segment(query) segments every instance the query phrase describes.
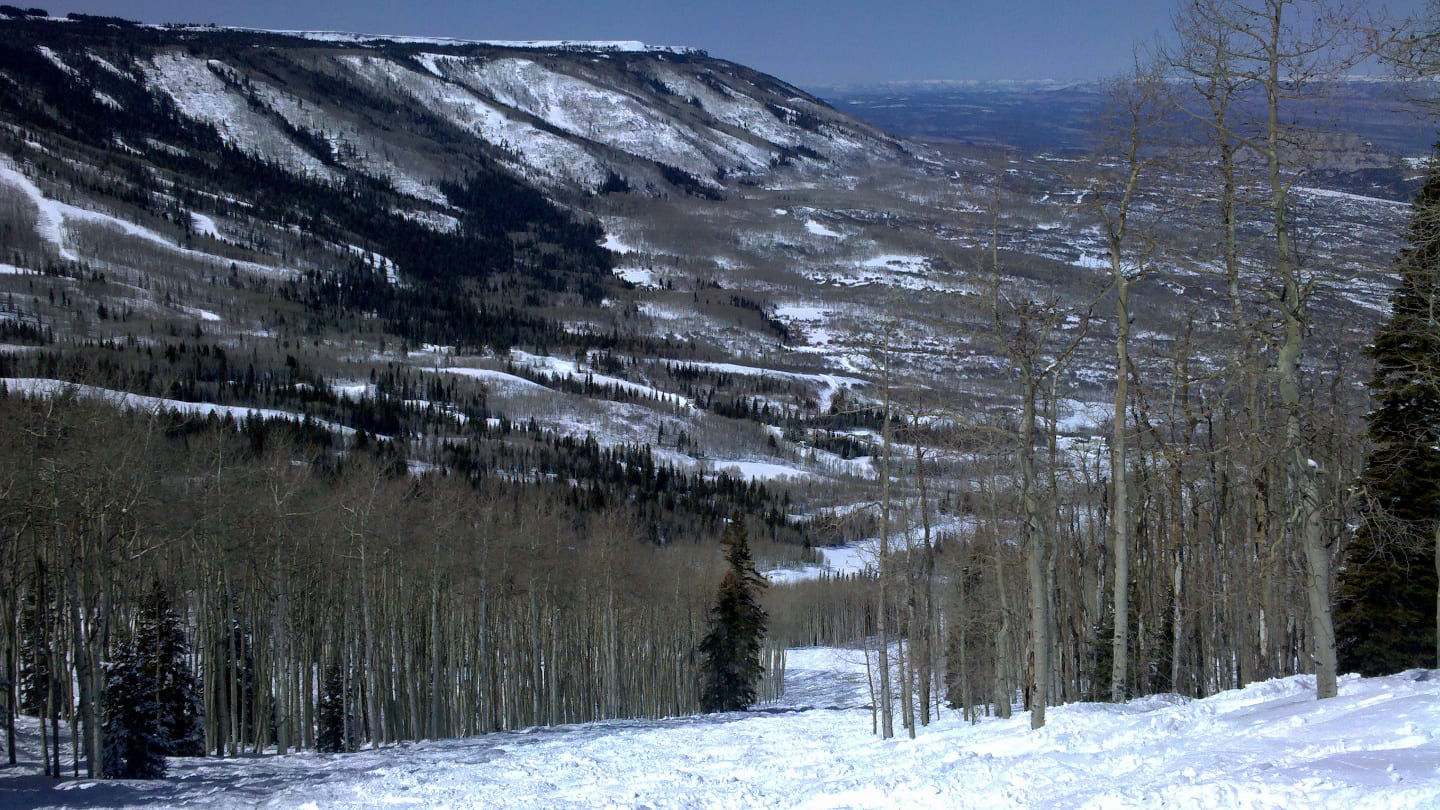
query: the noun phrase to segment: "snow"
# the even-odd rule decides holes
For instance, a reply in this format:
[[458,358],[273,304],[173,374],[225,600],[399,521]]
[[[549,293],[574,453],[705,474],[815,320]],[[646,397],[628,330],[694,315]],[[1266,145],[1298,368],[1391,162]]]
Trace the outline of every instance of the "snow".
[[421,370],[455,375],[478,380],[494,387],[522,390],[549,390],[543,386],[528,379],[497,370],[451,366],[434,369],[421,369]]
[[660,288],[659,276],[651,269],[636,267],[616,267],[613,271],[616,276],[633,285],[644,288]]
[[212,238],[223,241],[223,238],[218,229],[215,221],[211,216],[196,212],[190,212],[193,230],[197,233]]
[[37,271],[18,267],[7,263],[0,263],[0,275],[39,275]]
[[[633,40],[579,40],[565,39],[543,40],[478,40],[442,37],[382,35],[348,32],[313,30],[277,30],[227,26],[218,28],[224,30],[257,32],[293,36],[320,42],[345,43],[357,43],[391,42],[401,44],[449,46],[486,46],[512,49],[593,51],[598,53],[627,52],[670,53],[679,55],[697,54],[702,52],[690,46],[653,45]],[[180,26],[181,30],[218,30],[213,25],[188,27]]]
[[767,462],[739,460],[716,460],[712,462],[716,472],[723,472],[735,477],[751,480],[796,480],[810,478],[811,474],[789,465]]
[[218,322],[224,319],[219,314],[212,311],[197,307],[185,306],[179,306],[180,309],[190,315],[204,321],[211,322]]
[[1440,672],[1419,670],[1381,678],[1343,677],[1338,698],[1316,702],[1310,675],[1265,681],[1198,701],[1164,694],[1121,704],[1076,704],[1050,708],[1044,729],[1030,731],[1026,713],[970,724],[946,708],[913,739],[880,740],[872,734],[866,655],[854,649],[808,648],[788,651],[783,699],[751,712],[651,720],[623,720],[517,731],[459,740],[417,742],[355,753],[170,760],[171,776],[155,781],[46,780],[38,776],[38,727],[34,718],[21,718],[19,734],[24,765],[0,771],[0,789],[7,807],[85,806],[90,807],[205,806],[213,810],[258,807],[377,808],[397,805],[458,808],[643,807],[915,808],[1170,807],[1397,809],[1440,806]]
[[605,249],[611,252],[619,254],[625,254],[635,252],[638,250],[626,242],[620,237],[614,234],[607,234],[601,245]]
[[336,380],[330,382],[329,388],[338,396],[345,397],[355,400],[363,400],[374,396],[377,390],[377,386],[371,383],[347,380]]
[[1082,433],[1095,433],[1114,417],[1113,404],[1102,402],[1084,402],[1072,399],[1063,399],[1058,404],[1058,413],[1055,427],[1057,432],[1067,434]]
[[[297,422],[304,420],[304,415],[288,411],[200,402],[192,402],[147,396],[105,388],[45,378],[0,378],[0,382],[12,396],[52,397],[67,393],[81,398],[102,400],[120,409],[152,412],[169,410],[192,416],[228,415],[239,422],[253,415],[265,419],[282,419]],[[311,418],[311,423],[343,436],[350,436],[355,433],[354,429],[328,421]]]
[[[213,125],[223,140],[250,154],[281,164],[295,173],[310,176],[323,181],[338,182],[339,178],[333,170],[293,141],[270,117],[253,109],[250,102],[230,87],[221,75],[233,77],[241,75],[219,60],[204,60],[181,53],[160,53],[148,62],[139,63],[150,85],[167,94],[186,116]],[[251,83],[257,93],[267,89],[263,82]]]
[[40,54],[63,72],[72,77],[78,76],[78,72],[63,61],[55,51],[45,45],[41,45],[36,47]]
[[458,58],[431,62],[432,66],[446,70],[446,77],[490,98],[501,105],[540,119],[559,131],[595,143],[602,144],[645,159],[679,168],[708,182],[719,168],[744,165],[756,168],[768,166],[769,153],[730,135],[706,128],[693,127],[646,105],[638,98],[580,77],[556,70],[529,59],[509,57],[485,60]]
[[843,234],[813,220],[806,220],[804,224],[805,229],[813,235],[830,238],[843,238]]
[[[813,373],[790,372],[761,367],[719,362],[686,361],[666,360],[661,362],[677,367],[695,367],[740,376],[782,377],[817,384],[818,390],[817,411],[822,412],[828,411],[838,392],[865,386],[865,381],[855,377]],[[794,307],[785,310],[785,317],[794,317]]]
[[218,264],[223,267],[235,266],[240,269],[266,276],[290,277],[294,272],[285,269],[251,262],[231,259],[180,246],[170,239],[150,229],[105,213],[90,210],[49,198],[7,158],[0,158],[0,185],[8,185],[19,189],[36,208],[36,231],[38,236],[55,247],[62,259],[77,262],[80,258],[70,246],[70,235],[66,220],[96,224],[131,237],[139,238],[181,255]]
[[338,60],[364,79],[380,87],[401,89],[423,106],[481,139],[501,147],[518,161],[519,169],[527,169],[545,179],[558,179],[592,189],[598,187],[607,177],[606,167],[576,144],[522,120],[515,119],[477,93],[470,83],[484,88],[469,72],[470,60],[443,54],[419,54],[414,58],[430,75],[407,69],[388,59],[365,56],[345,56]]
[[1295,191],[1308,196],[1326,198],[1358,203],[1409,209],[1410,203],[1404,202],[1314,187],[1296,186]]
[[522,366],[544,374],[550,374],[582,383],[587,379],[598,385],[607,385],[639,395],[654,398],[662,402],[674,404],[689,410],[695,410],[695,405],[690,398],[619,378],[586,370],[574,361],[548,356],[535,355],[513,348],[511,354],[513,361]]
[[65,245],[65,233],[63,221],[62,204],[46,197],[35,184],[6,159],[0,159],[0,182],[17,187],[37,208],[37,233],[44,240],[55,246],[59,251],[62,258],[73,261],[78,257]]
[[822,556],[822,562],[818,564],[809,563],[796,567],[771,569],[762,573],[773,584],[784,584],[840,576],[851,576],[875,571],[878,548],[878,541],[864,541],[860,543],[829,547],[818,547],[814,549]]

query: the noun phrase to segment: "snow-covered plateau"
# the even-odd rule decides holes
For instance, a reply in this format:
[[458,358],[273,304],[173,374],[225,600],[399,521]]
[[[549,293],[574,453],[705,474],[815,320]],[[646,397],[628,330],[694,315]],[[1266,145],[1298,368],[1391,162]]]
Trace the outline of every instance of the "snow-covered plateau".
[[873,735],[864,653],[813,647],[788,652],[785,698],[744,713],[536,728],[459,740],[418,742],[349,754],[256,755],[230,759],[171,759],[169,777],[159,781],[49,780],[39,776],[36,721],[22,725],[23,764],[0,770],[0,804],[8,808],[77,807],[340,808],[386,807],[505,808],[610,807],[689,808],[1151,808],[1440,808],[1440,671],[1417,670],[1381,678],[1345,677],[1338,698],[1317,702],[1309,675],[1266,681],[1199,700],[1161,694],[1122,704],[1077,704],[1052,708],[1043,730],[1030,731],[1026,714],[971,723],[948,710],[915,737],[883,741]]

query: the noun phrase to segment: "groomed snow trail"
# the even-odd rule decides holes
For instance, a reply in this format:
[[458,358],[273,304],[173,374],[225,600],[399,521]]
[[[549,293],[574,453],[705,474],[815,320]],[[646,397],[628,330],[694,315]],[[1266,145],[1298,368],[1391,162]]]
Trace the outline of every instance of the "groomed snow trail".
[[1080,704],[1053,708],[1046,728],[1030,732],[1026,716],[968,724],[948,711],[915,739],[878,740],[872,735],[863,655],[849,650],[792,650],[787,667],[788,696],[778,704],[747,713],[650,721],[618,721],[506,733],[465,740],[416,743],[346,755],[305,754],[218,760],[172,760],[172,778],[159,782],[46,781],[37,776],[33,720],[23,728],[30,761],[25,776],[0,768],[0,807],[59,807],[354,808],[395,806],[462,808],[644,807],[653,808],[1080,808],[1201,807],[1250,808],[1440,808],[1440,672],[1418,671],[1376,679],[1345,678],[1338,699],[1317,703],[1309,676],[1267,681],[1200,701],[1160,695],[1122,705]]

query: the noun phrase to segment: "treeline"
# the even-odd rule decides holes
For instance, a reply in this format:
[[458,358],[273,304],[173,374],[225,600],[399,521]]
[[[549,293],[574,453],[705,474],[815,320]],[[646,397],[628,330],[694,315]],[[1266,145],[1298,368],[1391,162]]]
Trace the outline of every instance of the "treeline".
[[[12,729],[16,707],[26,706],[46,720],[47,769],[99,774],[104,744],[106,679],[116,663],[135,659],[139,628],[153,627],[157,611],[145,602],[163,593],[188,644],[182,659],[193,678],[205,752],[216,754],[316,748],[323,711],[345,747],[610,717],[675,715],[698,709],[697,643],[706,630],[708,602],[722,566],[713,530],[700,520],[662,546],[649,542],[639,514],[626,499],[573,499],[571,482],[509,483],[493,477],[471,482],[460,476],[409,476],[383,441],[341,454],[284,423],[269,424],[263,443],[246,436],[256,425],[188,420],[165,414],[118,416],[110,405],[63,396],[34,400],[0,396],[0,563],[8,586],[0,590],[0,646]],[[62,758],[53,749],[59,724],[70,726],[76,746]]]

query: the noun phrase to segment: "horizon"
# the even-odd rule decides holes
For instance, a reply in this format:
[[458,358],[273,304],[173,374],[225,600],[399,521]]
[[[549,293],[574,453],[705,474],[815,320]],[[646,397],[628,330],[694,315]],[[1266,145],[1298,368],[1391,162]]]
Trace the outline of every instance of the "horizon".
[[[1014,0],[1004,5],[926,0],[838,0],[821,13],[800,0],[748,0],[677,8],[657,2],[622,3],[539,0],[520,7],[501,3],[440,0],[400,9],[384,4],[321,2],[300,7],[275,0],[219,0],[204,7],[205,19],[194,19],[195,7],[180,0],[75,0],[45,9],[58,18],[72,12],[114,16],[149,24],[192,24],[286,32],[321,32],[476,41],[639,41],[650,45],[691,48],[774,75],[796,86],[830,88],[924,82],[1093,81],[1125,72],[1139,46],[1164,40],[1174,5],[1143,0],[1104,0],[1056,4],[1042,0]],[[1387,5],[1398,14],[1416,13],[1426,0],[1398,0]]]

